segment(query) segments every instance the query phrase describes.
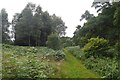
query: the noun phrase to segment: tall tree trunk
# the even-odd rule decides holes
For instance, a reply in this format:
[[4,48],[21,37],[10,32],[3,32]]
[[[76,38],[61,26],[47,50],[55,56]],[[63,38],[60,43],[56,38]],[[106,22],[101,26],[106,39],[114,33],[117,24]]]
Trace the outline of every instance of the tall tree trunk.
[[37,36],[36,39],[36,47],[37,45],[38,40],[37,42]]

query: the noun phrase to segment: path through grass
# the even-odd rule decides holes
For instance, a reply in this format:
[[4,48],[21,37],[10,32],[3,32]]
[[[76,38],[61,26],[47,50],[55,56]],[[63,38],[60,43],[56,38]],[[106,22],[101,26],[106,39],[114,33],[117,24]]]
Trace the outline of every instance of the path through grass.
[[64,51],[66,55],[66,60],[60,65],[60,69],[58,75],[59,73],[59,77],[60,76],[63,78],[99,78],[99,76],[91,71],[85,68],[85,66],[79,61],[81,60],[76,59],[72,54],[67,51],[67,49],[64,49]]

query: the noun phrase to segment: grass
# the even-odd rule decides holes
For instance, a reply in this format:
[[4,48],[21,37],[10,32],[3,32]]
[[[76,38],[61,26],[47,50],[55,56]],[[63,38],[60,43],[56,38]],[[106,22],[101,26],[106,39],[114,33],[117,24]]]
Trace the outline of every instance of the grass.
[[61,64],[59,68],[61,68],[59,70],[59,74],[58,72],[59,76],[61,76],[63,78],[100,78],[100,76],[93,72],[85,68],[86,67],[82,64],[80,60],[76,59],[72,54],[67,51],[67,49],[64,49],[64,51],[66,55],[66,60]]

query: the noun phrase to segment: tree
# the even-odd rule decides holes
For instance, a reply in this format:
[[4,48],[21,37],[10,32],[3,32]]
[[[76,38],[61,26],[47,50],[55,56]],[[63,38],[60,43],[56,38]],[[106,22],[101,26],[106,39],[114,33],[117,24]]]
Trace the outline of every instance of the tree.
[[114,22],[113,23],[116,29],[116,37],[117,35],[116,39],[117,37],[120,42],[120,2],[116,2],[118,3],[113,3],[113,7],[115,7],[114,20]]
[[113,3],[113,5],[115,8],[114,21],[113,23],[116,29],[116,33],[117,37],[116,36],[117,40],[115,46],[115,47],[117,51],[118,57],[117,57],[120,62],[119,56],[120,54],[120,0],[119,2]]
[[[87,23],[86,22],[82,28],[80,25],[77,26],[75,32],[74,33],[73,40],[75,44],[81,46],[79,47],[83,47],[84,46],[87,41],[87,39],[89,39],[91,37],[90,32],[92,30],[93,26],[88,26],[86,25],[88,22],[88,25],[90,21],[90,25],[91,25],[94,24],[95,20],[95,18],[93,14],[90,14],[90,13],[87,9],[84,14],[83,13],[80,20],[81,22],[84,18],[87,22]],[[89,36],[85,36],[88,35],[89,34]],[[83,43],[84,41],[85,43]],[[92,23],[92,24],[91,24],[91,23]]]
[[18,15],[18,19],[16,24],[14,25],[15,29],[15,44],[22,45],[30,45],[28,46],[33,45],[30,43],[32,42],[30,41],[35,42],[33,41],[32,40],[32,31],[33,27],[32,22],[33,15],[32,10],[34,10],[30,7],[33,5],[29,4],[24,8],[24,9],[20,15]]
[[21,13],[17,13],[14,17],[12,22],[13,30],[13,31],[15,35],[15,43],[16,45],[37,46],[46,46],[46,42],[48,38],[49,35],[53,33],[56,33],[62,36],[62,35],[66,35],[65,34],[66,27],[65,24],[62,19],[56,16],[50,15],[47,11],[43,12],[41,7],[39,6],[41,5],[36,6],[35,4],[29,3],[28,3],[24,9],[23,9]]
[[[117,10],[114,6],[113,4],[112,6],[110,6],[106,8],[103,9],[101,13],[97,14],[99,15],[95,17],[90,17],[92,18],[88,19],[86,23],[84,23],[83,27],[79,28],[79,29],[77,28],[74,34],[74,38],[73,38],[76,44],[76,45],[80,45],[79,44],[81,41],[82,37],[86,37],[86,39],[90,39],[91,37],[95,37],[99,36],[100,38],[104,38],[109,40],[111,45],[114,45],[118,39],[118,35],[119,37],[118,32],[119,32],[118,27],[119,24],[114,25],[116,24],[115,23],[118,17],[114,17],[116,16],[114,15],[119,13],[116,13],[116,9]],[[117,23],[119,23],[118,21]]]
[[1,26],[2,22],[2,14],[0,12],[0,43],[2,43],[2,24]]
[[64,47],[74,46],[73,39],[69,37],[63,37],[65,36],[61,37],[60,36],[62,48],[63,47],[66,48]]
[[33,35],[35,39],[36,45],[37,46],[41,45],[40,44],[40,38],[41,40],[40,36],[41,34],[41,30],[43,26],[42,18],[41,20],[42,14],[43,12],[41,7],[39,6],[38,5],[35,11],[35,13],[33,17],[33,27],[34,25],[33,31],[34,29]]
[[21,14],[17,13],[13,16],[12,23],[11,22],[12,26],[12,30],[11,32],[12,34],[12,38],[15,39],[16,39],[15,35],[16,37],[16,28],[17,24],[21,17]]
[[2,26],[2,42],[4,43],[8,42],[10,38],[8,34],[9,32],[8,28],[9,28],[10,23],[8,21],[8,14],[4,8],[1,10],[1,14]]
[[58,33],[60,36],[64,36],[66,34],[65,31],[67,27],[66,25],[65,27],[65,24],[61,18],[56,16],[54,13],[51,17],[52,19],[52,30],[54,33]]
[[82,14],[80,21],[84,20],[82,19],[88,20],[92,18],[93,17],[95,16],[92,14],[90,14],[90,13],[87,9],[84,14]]
[[58,50],[61,49],[60,41],[60,37],[56,34],[51,34],[48,38],[47,45],[48,47],[54,49],[54,50]]
[[52,31],[51,19],[49,13],[46,11],[42,13],[41,18],[41,19],[43,23],[43,25],[41,29],[41,36],[40,34],[41,40],[40,41],[42,42],[40,42],[41,46],[46,46],[46,43],[48,35],[50,35]]
[[92,7],[96,7],[94,8],[98,10],[96,11],[99,12],[101,11],[102,13],[102,9],[103,10],[111,6],[112,6],[110,2],[109,1],[107,2],[93,2]]

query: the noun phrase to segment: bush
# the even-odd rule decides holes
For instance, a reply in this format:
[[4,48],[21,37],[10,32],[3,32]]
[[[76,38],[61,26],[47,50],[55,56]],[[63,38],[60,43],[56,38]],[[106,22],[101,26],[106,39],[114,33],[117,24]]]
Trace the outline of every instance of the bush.
[[120,57],[120,41],[118,41],[115,45],[115,49],[117,52],[118,57]]
[[5,79],[17,79],[15,80],[20,79],[28,79],[26,78],[30,79],[34,79],[34,80],[38,79],[38,80],[42,78],[47,78],[53,75],[54,75],[54,67],[53,69],[52,65],[50,65],[42,61],[39,61],[37,57],[35,57],[37,56],[33,54],[31,55],[24,56],[24,59],[22,60],[16,57],[16,55],[12,54],[4,54],[2,65],[3,66],[2,69],[2,78]]
[[95,38],[91,38],[87,44],[86,44],[82,50],[85,52],[87,57],[92,56],[107,56],[106,52],[109,48],[108,43],[108,41],[102,38],[97,38],[99,37]]
[[60,38],[61,40],[62,47],[65,47],[63,48],[75,45],[72,39],[73,38],[67,37],[62,37]]
[[61,49],[60,40],[59,36],[56,34],[51,34],[48,38],[47,45],[48,47],[54,49],[54,50],[58,50]]
[[26,80],[28,78],[34,80],[40,80],[42,78],[48,78],[52,77],[55,73],[56,68],[45,60],[43,60],[43,56],[44,56],[49,53],[49,55],[51,55],[55,54],[55,51],[51,49],[49,49],[45,47],[30,47],[14,46],[4,44],[2,48],[3,49],[2,52],[3,52],[2,57],[2,65],[0,63],[0,66],[2,66],[2,71],[0,69],[0,77],[1,75],[3,79],[7,80],[11,79],[9,80],[19,80],[17,79],[21,80],[24,79]]
[[79,43],[80,48],[84,47],[85,45],[86,43],[87,45],[88,41],[87,37],[81,37]]
[[87,68],[92,70],[93,71],[97,73],[103,78],[114,78],[112,79],[118,80],[120,78],[119,75],[119,68],[118,70],[119,66],[117,60],[113,58],[114,59],[108,58],[96,58],[96,59],[92,57],[91,57],[87,59],[85,59],[84,63]]
[[75,46],[71,47],[67,47],[66,49],[77,58],[79,59],[83,58],[84,54],[82,50],[81,50],[79,46]]
[[65,59],[65,54],[62,50],[58,50],[55,54],[56,55],[54,55],[57,61]]
[[106,51],[107,52],[107,56],[111,58],[115,58],[116,57],[117,59],[118,54],[117,50],[113,47],[109,47],[111,48]]

